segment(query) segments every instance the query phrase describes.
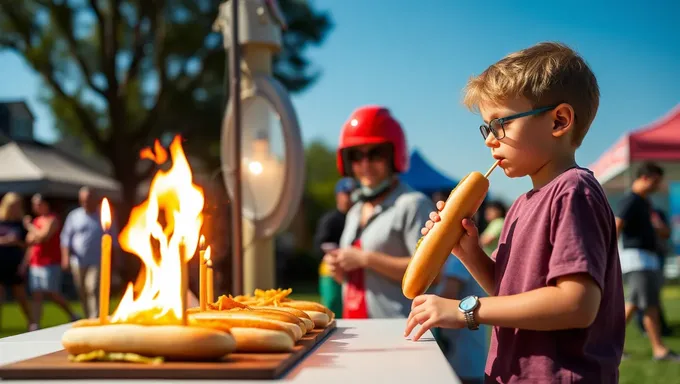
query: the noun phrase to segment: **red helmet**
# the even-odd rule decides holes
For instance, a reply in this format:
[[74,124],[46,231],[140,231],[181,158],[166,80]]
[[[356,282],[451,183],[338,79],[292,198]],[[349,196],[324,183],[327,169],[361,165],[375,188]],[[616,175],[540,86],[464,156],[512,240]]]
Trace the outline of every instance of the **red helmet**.
[[393,166],[396,172],[403,173],[409,168],[409,161],[405,135],[398,121],[393,118],[387,108],[379,106],[364,106],[355,110],[343,126],[340,137],[339,146],[337,152],[337,166],[340,174],[344,176],[349,176],[349,173],[345,166],[344,153],[346,149],[357,146],[369,144],[381,144],[388,143],[392,145],[393,153]]

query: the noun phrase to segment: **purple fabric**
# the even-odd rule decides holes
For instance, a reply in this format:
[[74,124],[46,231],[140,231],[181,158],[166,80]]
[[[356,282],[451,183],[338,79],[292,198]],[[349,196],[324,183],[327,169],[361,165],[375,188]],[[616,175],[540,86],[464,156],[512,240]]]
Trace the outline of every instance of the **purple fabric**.
[[544,383],[618,383],[618,368],[623,350],[625,332],[624,299],[620,264],[618,254],[614,215],[600,185],[589,170],[582,168],[572,168],[559,176],[541,189],[530,192],[519,197],[508,212],[497,249],[492,256],[496,261],[495,276],[497,296],[511,295],[555,285],[559,277],[587,272],[602,290],[602,299],[596,319],[589,328],[555,331],[535,331],[494,327],[486,369],[486,383],[514,383],[521,382]]

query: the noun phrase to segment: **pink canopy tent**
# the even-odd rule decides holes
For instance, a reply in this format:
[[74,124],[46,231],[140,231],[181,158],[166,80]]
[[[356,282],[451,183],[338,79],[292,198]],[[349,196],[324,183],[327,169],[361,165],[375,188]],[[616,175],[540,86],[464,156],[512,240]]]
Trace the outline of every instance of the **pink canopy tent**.
[[638,165],[646,161],[653,161],[664,168],[666,176],[665,190],[669,181],[680,181],[680,103],[670,113],[645,127],[625,134],[606,152],[593,164],[589,167],[608,193],[619,193],[627,190],[631,183]]

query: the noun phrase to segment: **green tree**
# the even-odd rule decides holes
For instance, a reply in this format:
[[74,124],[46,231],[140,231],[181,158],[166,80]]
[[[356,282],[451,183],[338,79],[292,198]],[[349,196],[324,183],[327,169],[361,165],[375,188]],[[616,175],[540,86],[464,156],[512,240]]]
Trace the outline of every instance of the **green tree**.
[[[134,202],[138,184],[154,172],[152,165],[139,163],[139,151],[167,132],[183,134],[186,151],[213,160],[220,155],[217,147],[223,110],[227,96],[225,58],[221,35],[211,29],[218,12],[219,0],[23,0],[0,2],[0,49],[11,49],[23,57],[46,83],[44,100],[50,105],[57,122],[56,128],[64,135],[73,135],[82,139],[91,150],[100,154],[110,162],[114,177],[121,183],[123,199],[119,213],[124,223]],[[320,44],[331,28],[329,15],[316,11],[307,1],[281,0],[280,5],[289,27],[283,34],[283,51],[275,58],[274,75],[292,92],[298,92],[313,84],[320,72],[310,71],[310,64],[304,55],[305,48],[311,44]]]
[[335,199],[334,188],[336,183],[340,177],[337,170],[336,163],[336,152],[321,141],[316,140],[311,142],[307,145],[305,150],[306,168],[306,182],[304,196],[305,215],[307,227],[312,232],[315,230],[317,222],[322,215],[335,207]]

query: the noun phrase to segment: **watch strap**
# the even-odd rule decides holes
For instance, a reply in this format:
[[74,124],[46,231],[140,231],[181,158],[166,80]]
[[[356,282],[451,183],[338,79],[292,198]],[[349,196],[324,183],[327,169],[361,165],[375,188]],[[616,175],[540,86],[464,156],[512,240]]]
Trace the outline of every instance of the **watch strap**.
[[468,329],[473,330],[478,330],[479,327],[477,322],[475,320],[473,311],[467,311],[469,312],[464,312],[464,314],[466,322]]

